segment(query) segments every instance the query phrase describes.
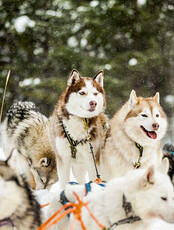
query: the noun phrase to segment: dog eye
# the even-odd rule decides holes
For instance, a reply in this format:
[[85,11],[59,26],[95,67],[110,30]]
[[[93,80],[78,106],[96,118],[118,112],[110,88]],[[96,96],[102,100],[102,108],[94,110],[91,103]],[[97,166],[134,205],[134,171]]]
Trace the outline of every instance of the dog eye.
[[159,117],[159,114],[156,114],[156,117]]
[[167,201],[167,198],[166,197],[162,197],[160,198],[164,201]]
[[80,95],[85,95],[85,92],[81,91],[83,92],[79,92]]
[[145,117],[149,117],[145,114],[141,114],[141,116]]
[[99,94],[96,92],[93,94],[96,96]]
[[32,164],[32,159],[30,157],[28,160],[29,166],[33,165]]
[[46,178],[44,177],[42,178],[40,177],[41,182],[44,184],[46,183]]

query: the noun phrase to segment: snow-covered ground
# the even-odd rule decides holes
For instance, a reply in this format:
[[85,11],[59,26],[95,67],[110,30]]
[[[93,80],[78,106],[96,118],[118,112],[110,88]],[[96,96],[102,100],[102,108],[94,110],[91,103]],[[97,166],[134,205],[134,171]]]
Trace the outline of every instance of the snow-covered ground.
[[[45,190],[41,190],[36,192],[36,197],[37,195],[38,199],[41,204],[45,204],[51,201],[54,195],[59,188],[59,186],[57,182],[50,190],[51,191]],[[174,224],[169,224],[163,221],[158,219],[154,219],[152,222],[151,228],[147,230],[174,230]],[[2,149],[1,129],[1,127],[0,126],[0,159],[3,160],[5,159],[5,156]],[[45,207],[44,209],[45,213],[49,207]],[[73,176],[71,176],[71,179],[73,179]]]

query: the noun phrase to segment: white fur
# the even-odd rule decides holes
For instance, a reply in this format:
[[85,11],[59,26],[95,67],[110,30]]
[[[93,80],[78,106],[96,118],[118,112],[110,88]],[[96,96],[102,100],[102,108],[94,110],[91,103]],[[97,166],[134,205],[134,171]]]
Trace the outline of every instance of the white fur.
[[[151,222],[156,218],[158,218],[169,223],[174,223],[174,189],[168,176],[153,168],[155,167],[151,167],[146,170],[141,169],[132,171],[123,177],[114,179],[108,182],[105,189],[96,184],[92,184],[92,191],[85,196],[83,200],[85,202],[89,202],[89,207],[92,212],[99,222],[107,228],[112,224],[127,217],[122,206],[122,198],[124,193],[127,202],[130,202],[132,206],[132,214],[140,217],[141,221],[136,222],[132,224],[127,224],[121,225],[111,229],[122,230],[149,230],[151,226]],[[69,200],[74,202],[75,200],[73,193],[74,190],[81,198],[84,191],[84,185],[67,185],[65,192],[66,196]],[[96,224],[89,214],[85,207],[82,210],[82,219],[85,225],[88,230],[96,230],[101,229]],[[67,216],[51,229],[58,230],[68,230],[74,218],[72,213],[70,219]],[[58,196],[52,202],[48,213],[48,217],[51,215],[61,207],[61,205],[58,201]],[[75,230],[80,230],[81,228],[77,222]],[[167,198],[166,202],[163,198]]]
[[[66,130],[74,141],[86,140],[87,136],[87,132],[82,118],[91,118],[99,116],[104,110],[105,106],[105,101],[103,93],[98,92],[96,87],[92,85],[94,84],[92,79],[84,78],[85,86],[80,89],[79,92],[72,92],[69,96],[67,103],[66,102],[65,107],[69,114],[70,114],[68,118],[64,116],[61,117],[63,123],[66,128]],[[67,138],[57,135],[51,131],[55,129],[56,123],[51,123],[54,119],[54,116],[50,119],[50,143],[54,142],[52,145],[58,155],[57,160],[57,167],[59,178],[60,188],[64,188],[69,181],[70,175],[70,168],[72,168],[73,175],[79,183],[85,183],[85,177],[87,173],[91,181],[92,180],[96,179],[96,174],[93,159],[91,154],[90,147],[88,142],[78,144],[76,148],[77,152],[76,155],[76,159],[72,159],[70,145]],[[95,155],[99,150],[101,141],[104,137],[102,125],[100,119],[98,119],[95,124],[90,127],[88,131],[90,132],[94,125],[97,131],[96,138],[92,142],[93,150]],[[68,81],[68,86],[79,79],[80,79],[80,75],[74,70]],[[96,82],[98,82],[102,87],[103,83],[103,72],[100,72],[95,78]],[[97,104],[94,110],[95,111],[91,111],[90,102],[93,101]],[[60,115],[60,107],[58,107],[56,112]],[[58,129],[62,129],[61,125],[57,123]],[[83,95],[80,93],[83,92]]]
[[20,187],[17,187],[15,182],[13,181],[8,181],[10,182],[4,181],[2,177],[0,177],[0,202],[1,206],[0,211],[0,215],[1,219],[3,219],[7,217],[9,217],[15,212],[16,208],[16,207],[20,206],[21,202],[21,198],[23,197],[21,191]]
[[[84,95],[80,95],[79,92],[75,93],[76,92],[71,93],[71,94],[68,101],[66,105],[66,108],[70,114],[72,114],[82,118],[89,118],[93,117],[98,116],[99,113],[103,112],[104,108],[103,107],[104,102],[102,94],[98,92],[96,88],[92,86],[92,80],[86,80],[85,82],[86,86],[81,89],[80,92],[84,92],[86,94]],[[90,104],[88,104],[92,101],[96,101],[97,105],[94,111],[93,112],[89,111],[90,107]],[[94,93],[98,93],[95,97]]]
[[[130,98],[128,101],[116,114],[112,119],[110,123],[111,130],[110,132],[111,136],[106,140],[106,144],[102,154],[100,164],[101,174],[103,180],[108,180],[113,178],[116,176],[121,176],[133,169],[133,165],[137,162],[140,154],[139,149],[135,147],[135,142],[139,144],[143,147],[143,155],[141,161],[141,167],[146,168],[153,164],[159,166],[161,162],[162,156],[162,152],[160,142],[166,131],[167,127],[167,119],[162,117],[161,116],[157,104],[152,110],[152,114],[148,107],[144,107],[141,113],[136,116],[126,118],[126,117],[136,104],[137,97],[136,96],[135,91],[131,91]],[[153,123],[159,123],[159,129],[155,131],[157,134],[157,138],[153,139],[149,138],[139,126],[142,126],[149,131],[153,131],[152,126]],[[143,117],[142,114],[145,114],[149,117]],[[159,113],[159,117],[155,116]]]

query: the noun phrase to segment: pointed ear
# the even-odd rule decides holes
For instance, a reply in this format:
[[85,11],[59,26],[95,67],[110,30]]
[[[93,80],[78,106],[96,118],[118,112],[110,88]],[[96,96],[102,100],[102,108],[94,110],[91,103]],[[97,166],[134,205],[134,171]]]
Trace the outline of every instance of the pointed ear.
[[133,89],[130,94],[129,101],[129,109],[131,109],[135,106],[137,102],[137,98],[136,93]]
[[148,188],[148,186],[153,185],[155,182],[155,171],[154,166],[151,166],[145,173],[141,179],[141,187],[144,188]]
[[93,79],[99,84],[100,84],[102,88],[103,86],[104,72],[102,69],[101,71],[100,71],[95,75]]
[[166,174],[168,173],[169,167],[169,161],[167,157],[165,157],[162,161],[158,169],[161,173]]
[[39,164],[44,167],[48,167],[50,165],[51,161],[51,159],[46,158],[48,157],[44,157],[39,160]]
[[153,98],[157,103],[160,103],[160,96],[158,91]]
[[68,80],[67,85],[70,86],[74,84],[75,84],[75,82],[81,78],[81,77],[77,70],[73,69]]
[[7,164],[18,174],[16,175],[24,174],[29,170],[29,166],[27,161],[25,157],[16,149],[13,149],[11,155],[10,153],[10,157],[7,160]]

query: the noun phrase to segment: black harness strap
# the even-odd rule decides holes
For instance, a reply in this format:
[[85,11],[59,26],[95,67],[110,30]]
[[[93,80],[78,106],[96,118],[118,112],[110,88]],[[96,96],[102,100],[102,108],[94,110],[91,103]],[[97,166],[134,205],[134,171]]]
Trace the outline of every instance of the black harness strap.
[[141,220],[140,217],[136,216],[130,216],[130,217],[120,220],[110,226],[110,228],[124,224],[131,224],[137,221],[140,221]]
[[137,221],[140,221],[141,219],[140,217],[131,215],[132,216],[128,217],[128,213],[129,215],[132,211],[132,206],[130,202],[126,201],[126,197],[123,193],[123,199],[122,197],[123,202],[122,206],[124,210],[127,217],[118,221],[117,222],[112,224],[111,226],[110,224],[110,228],[124,224],[131,224]]
[[76,140],[75,142],[72,137],[71,137],[69,133],[66,129],[66,127],[63,123],[62,121],[62,127],[66,137],[70,145],[71,153],[71,157],[75,159],[76,159],[76,158],[77,149],[76,148],[79,144],[87,141],[85,138],[85,140],[83,139],[79,141]]
[[137,169],[141,167],[141,161],[143,154],[143,148],[140,144],[136,143],[135,142],[135,146],[139,149],[140,154],[139,155],[138,161],[133,164],[134,168]]

